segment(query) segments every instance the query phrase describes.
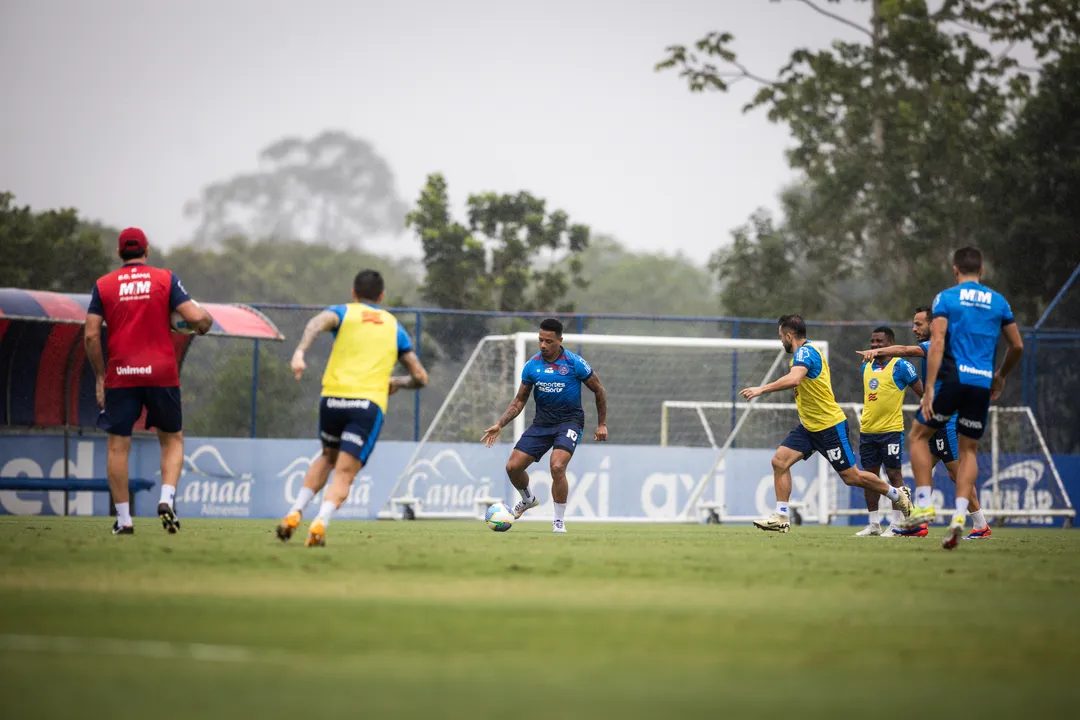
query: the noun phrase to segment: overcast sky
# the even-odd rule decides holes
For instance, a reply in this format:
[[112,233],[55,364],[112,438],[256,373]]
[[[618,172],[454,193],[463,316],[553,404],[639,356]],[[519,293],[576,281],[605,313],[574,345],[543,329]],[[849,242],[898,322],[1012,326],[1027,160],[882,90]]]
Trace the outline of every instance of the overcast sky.
[[[207,184],[256,167],[258,150],[285,135],[312,136],[325,129],[342,129],[371,141],[395,172],[398,193],[411,205],[429,172],[443,171],[459,207],[469,192],[530,190],[600,233],[611,234],[633,249],[684,253],[701,262],[758,206],[775,208],[777,191],[794,178],[782,155],[790,140],[786,128],[770,124],[762,111],[744,115],[740,109],[757,87],[745,81],[731,95],[691,95],[675,74],[652,72],[666,45],[691,42],[713,28],[732,31],[741,60],[761,74],[774,73],[798,44],[818,47],[856,33],[798,3],[761,0],[395,0],[182,0],[0,0],[0,186],[36,208],[67,206],[114,226],[141,225],[156,243],[185,241],[193,229],[182,209]],[[868,4],[846,7],[847,16],[864,20]]]

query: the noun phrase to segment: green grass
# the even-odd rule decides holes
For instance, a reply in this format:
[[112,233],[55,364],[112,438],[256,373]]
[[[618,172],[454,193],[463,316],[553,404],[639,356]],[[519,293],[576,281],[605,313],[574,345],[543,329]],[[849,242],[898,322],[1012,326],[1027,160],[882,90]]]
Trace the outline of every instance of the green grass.
[[[490,533],[482,523],[334,523],[324,550],[276,542],[269,522],[185,520],[181,535],[167,536],[149,519],[139,519],[135,537],[112,537],[101,518],[3,518],[0,522],[0,689],[4,717],[233,718],[260,713],[283,717],[759,717],[928,716],[1017,717],[1076,712],[1080,658],[1080,531],[996,530],[992,539],[943,552],[937,539],[850,538],[853,528],[798,528],[783,537],[742,527],[571,524],[567,536],[552,536],[546,523],[522,523],[506,534]],[[190,643],[239,648],[226,660]],[[51,645],[41,636],[89,639],[78,645]],[[106,639],[143,641],[109,646]]]

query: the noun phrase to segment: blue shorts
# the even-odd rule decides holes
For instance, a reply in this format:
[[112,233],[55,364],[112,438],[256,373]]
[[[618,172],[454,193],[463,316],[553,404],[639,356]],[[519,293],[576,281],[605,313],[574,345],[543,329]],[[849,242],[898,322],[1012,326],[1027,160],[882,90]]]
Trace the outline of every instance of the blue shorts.
[[816,452],[821,453],[838,473],[855,466],[856,461],[849,441],[847,422],[843,421],[835,426],[816,432],[810,432],[801,423],[791,431],[781,445],[802,453],[805,461]]
[[904,435],[903,431],[884,433],[862,433],[860,437],[860,458],[863,469],[879,468],[883,465],[890,469],[901,469],[904,444]]
[[144,429],[154,428],[170,434],[182,431],[182,415],[181,392],[180,387],[122,387],[124,388],[106,388],[104,406],[97,419],[97,427],[112,435],[131,436],[135,424],[141,416],[145,407],[147,413]]
[[366,464],[376,444],[383,421],[383,412],[377,404],[367,399],[355,399],[324,397],[320,400],[319,421],[319,433],[323,447],[339,450],[355,457],[362,463]]
[[566,423],[551,427],[539,427],[535,425],[530,426],[523,434],[514,448],[532,457],[537,461],[553,448],[564,450],[573,455],[583,430],[582,426],[575,423]]
[[939,382],[936,386],[933,407],[934,417],[925,420],[920,411],[915,420],[933,429],[942,429],[952,422],[958,433],[978,441],[984,434],[988,420],[991,390],[984,388],[954,382],[944,383]]
[[934,435],[929,441],[932,454],[947,464],[958,460],[958,451],[957,428],[956,418],[954,417],[948,422],[944,428],[938,429]]

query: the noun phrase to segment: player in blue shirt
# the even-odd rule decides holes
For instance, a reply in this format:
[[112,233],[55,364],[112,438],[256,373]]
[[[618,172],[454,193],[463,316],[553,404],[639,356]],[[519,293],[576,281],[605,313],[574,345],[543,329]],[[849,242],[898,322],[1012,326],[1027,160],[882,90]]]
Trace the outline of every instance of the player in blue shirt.
[[[1009,304],[1002,295],[981,284],[983,268],[981,251],[969,246],[955,251],[953,267],[957,285],[938,294],[933,303],[930,346],[927,355],[926,389],[914,429],[911,455],[917,488],[932,486],[932,459],[926,442],[956,414],[960,462],[956,483],[956,511],[942,544],[945,549],[955,548],[965,525],[970,496],[974,490],[978,473],[977,462],[978,444],[985,430],[990,402],[1001,395],[1007,377],[1017,365],[1023,353],[1023,343]],[[927,522],[935,517],[933,505],[912,511],[908,524]],[[1009,345],[1002,363],[995,373],[994,368],[997,345],[1003,333]]]
[[546,319],[540,324],[539,338],[540,352],[531,358],[523,368],[520,387],[514,399],[497,423],[486,430],[481,440],[490,448],[500,435],[502,429],[521,413],[527,403],[530,393],[534,395],[536,408],[533,422],[518,441],[506,465],[506,471],[511,482],[521,495],[521,501],[514,506],[514,514],[517,519],[528,509],[539,505],[539,499],[530,492],[527,468],[551,450],[550,466],[554,512],[553,533],[565,533],[564,521],[568,492],[566,469],[584,429],[585,420],[580,391],[582,383],[595,394],[598,425],[593,437],[596,441],[605,442],[608,436],[606,392],[595,372],[585,360],[562,347],[563,324],[555,319]]
[[[924,383],[926,378],[932,308],[928,306],[916,307],[911,330],[920,344],[911,346],[891,346],[858,351],[866,361],[881,357],[920,358],[921,376]],[[955,414],[945,426],[934,433],[929,442],[932,467],[939,461],[943,462],[951,479],[955,485],[959,464],[959,455]],[[981,510],[976,489],[972,488],[969,507],[969,513],[973,523],[973,530],[965,539],[985,539],[990,537],[991,530]],[[894,526],[890,530],[893,535],[907,537],[922,537],[928,535],[928,525],[924,523],[911,527]],[[924,508],[932,505],[932,486],[916,487],[915,506]],[[915,434],[914,421],[910,433]]]

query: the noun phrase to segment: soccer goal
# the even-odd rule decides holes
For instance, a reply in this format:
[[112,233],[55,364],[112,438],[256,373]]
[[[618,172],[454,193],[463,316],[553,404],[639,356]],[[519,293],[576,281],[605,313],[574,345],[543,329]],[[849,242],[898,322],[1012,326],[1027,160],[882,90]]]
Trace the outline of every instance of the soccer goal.
[[[486,505],[497,500],[512,502],[516,497],[502,469],[510,448],[521,434],[534,411],[533,401],[499,439],[501,454],[483,447],[479,442],[484,430],[497,420],[516,393],[524,365],[539,349],[535,332],[487,336],[478,343],[423,436],[392,491],[380,518],[468,518],[481,516]],[[563,336],[563,347],[585,357],[598,374],[608,392],[608,424],[612,429],[612,441],[619,445],[656,445],[661,422],[658,410],[666,399],[733,401],[742,387],[763,383],[783,374],[785,353],[779,340],[568,334]],[[591,393],[583,389],[582,396],[587,428],[595,427],[596,417]]]
[[[1076,513],[1038,423],[1029,407],[991,407],[989,432],[982,442],[977,485],[980,502],[987,517],[1015,524],[1047,525],[1062,517],[1069,526]],[[738,449],[773,450],[799,421],[795,403],[771,403],[713,402],[665,400],[661,413],[661,445],[708,446],[718,450],[717,468],[724,467],[722,491],[737,483],[755,483],[768,467],[748,470],[739,463],[727,462]],[[836,517],[866,515],[862,489],[848,490],[822,457],[815,455],[814,480],[795,504],[805,520],[827,523]],[[955,497],[953,486],[943,465],[937,464],[934,477],[934,500],[937,507],[950,508]],[[727,514],[724,494],[716,499],[695,504],[697,511],[721,521],[742,521],[748,518]],[[853,451],[858,455],[861,403],[840,403],[848,419]],[[910,427],[918,406],[903,405],[905,428]],[[913,478],[909,461],[902,468],[905,478]],[[725,436],[717,428],[733,427]],[[882,502],[882,510],[892,506]]]

